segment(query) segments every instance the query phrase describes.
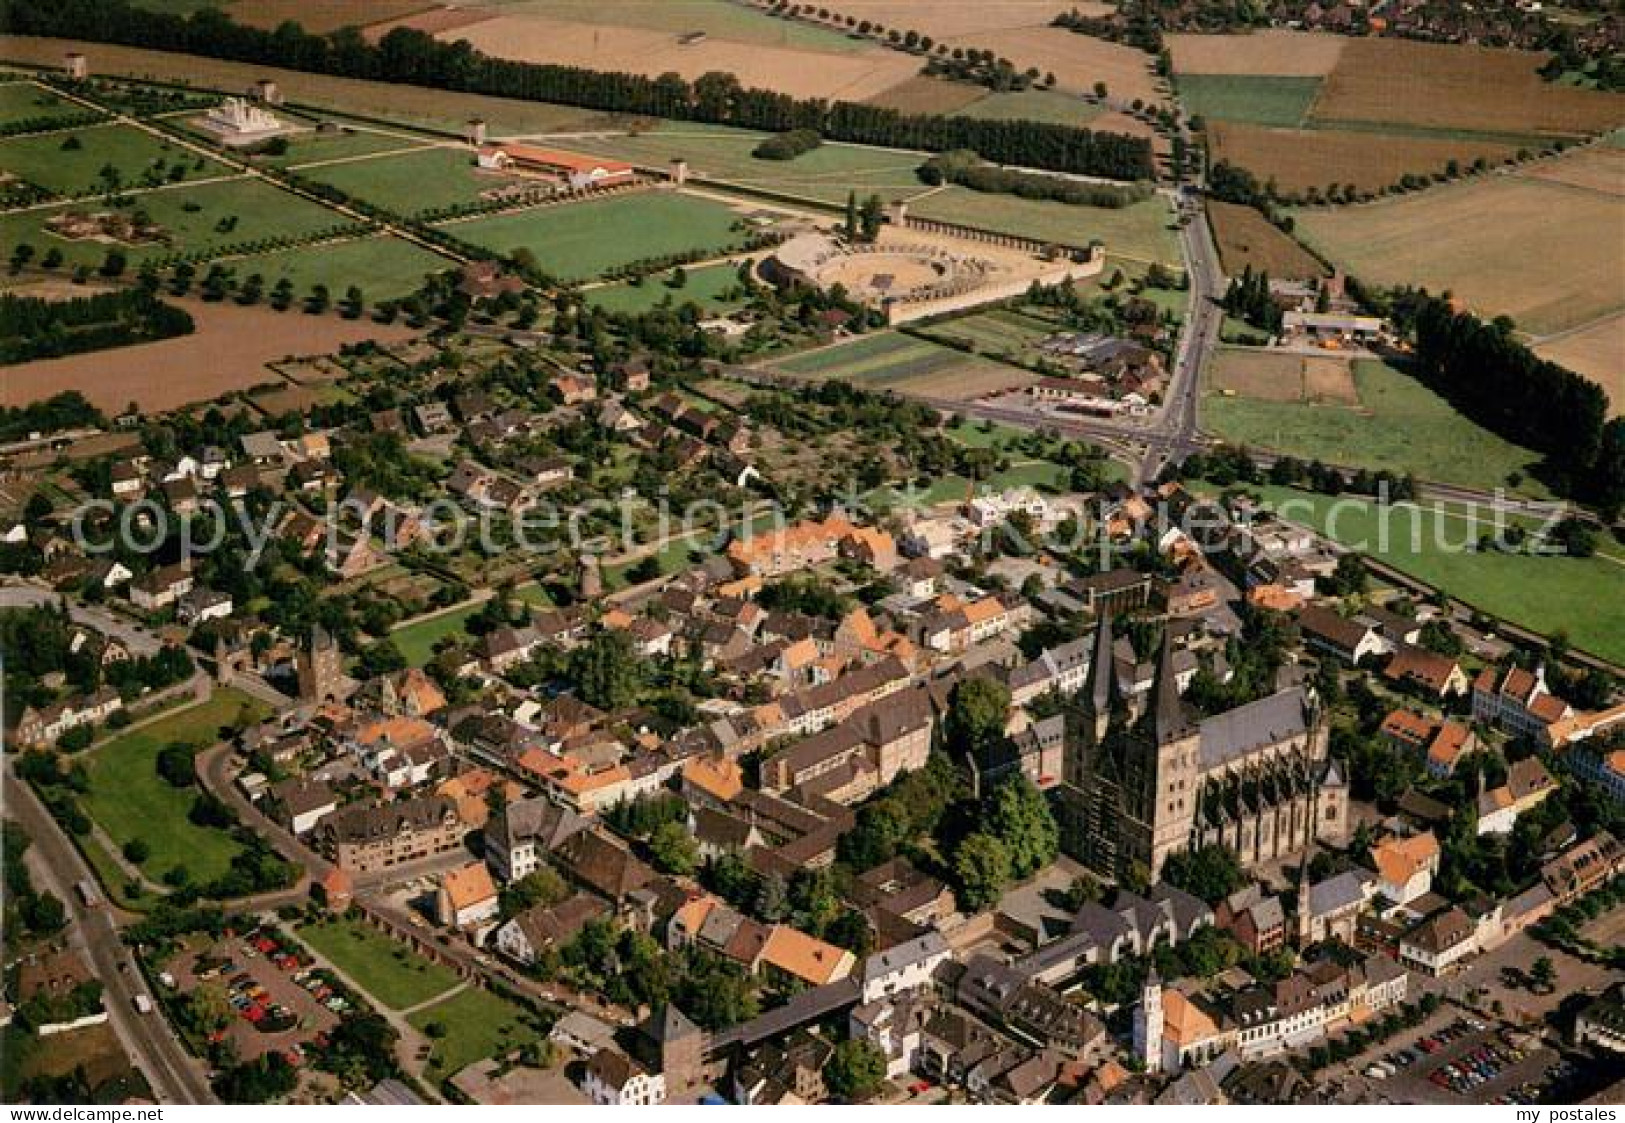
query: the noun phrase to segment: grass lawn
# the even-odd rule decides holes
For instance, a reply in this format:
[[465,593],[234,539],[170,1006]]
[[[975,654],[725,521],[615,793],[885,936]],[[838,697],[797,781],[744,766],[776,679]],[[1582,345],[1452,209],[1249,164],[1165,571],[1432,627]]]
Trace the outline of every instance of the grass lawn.
[[406,1009],[429,1001],[451,989],[460,981],[455,973],[420,956],[404,945],[362,923],[345,919],[331,919],[297,928],[299,938],[332,962],[378,1002],[393,1009]]
[[314,181],[336,187],[348,195],[396,214],[410,216],[429,209],[478,201],[482,191],[510,182],[505,176],[476,174],[473,157],[468,150],[433,147],[305,169],[301,174]]
[[448,1077],[470,1064],[537,1040],[540,1036],[529,1013],[512,1002],[486,991],[471,987],[435,1005],[410,1015],[408,1020],[421,1031],[433,1024],[445,1032],[435,1040],[428,1067],[431,1077]]
[[480,610],[481,605],[476,604],[406,624],[392,631],[389,637],[411,666],[421,667],[433,657],[435,644],[445,637],[454,635],[467,638],[463,624]]
[[1028,120],[1082,127],[1102,113],[1102,108],[1073,95],[1054,91],[1028,90],[1017,92],[992,93],[953,114],[962,117],[998,120]]
[[[1261,489],[1268,504],[1282,508],[1284,516],[1314,527],[1346,545],[1356,547],[1493,615],[1546,634],[1562,629],[1578,647],[1615,662],[1625,661],[1625,558],[1603,546],[1595,557],[1585,559],[1467,551],[1483,533],[1495,533],[1486,520],[1474,528],[1459,508],[1399,505],[1384,509],[1356,497],[1328,497],[1284,488],[1266,487]],[[1384,514],[1389,528],[1385,542],[1378,535]]]
[[[241,178],[176,189],[139,192],[132,196],[132,208],[142,210],[172,234],[172,245],[156,244],[125,249],[132,268],[146,257],[163,257],[178,251],[205,251],[281,237],[298,237],[352,224],[349,219],[318,204],[287,193],[258,180]],[[0,248],[28,241],[42,253],[50,247],[62,250],[66,263],[100,265],[110,247],[94,240],[68,241],[45,231],[45,219],[60,210],[86,209],[84,204],[67,204],[59,208],[0,214]]]
[[635,261],[694,251],[724,252],[741,242],[741,234],[733,228],[739,217],[731,208],[707,199],[664,191],[644,191],[587,202],[549,205],[510,214],[451,224],[440,228],[458,239],[504,254],[521,247],[530,248],[542,269],[564,280],[584,280]]
[[842,379],[873,388],[950,366],[964,359],[959,353],[922,339],[896,332],[883,332],[865,336],[853,342],[789,358],[775,365],[791,373],[831,379]]
[[671,273],[645,279],[641,285],[618,283],[591,289],[583,294],[587,303],[611,313],[640,313],[649,311],[668,299],[676,307],[692,302],[709,312],[731,309],[741,306],[742,300],[724,298],[724,294],[740,288],[737,267],[728,263],[686,270],[687,284],[675,289],[667,283]]
[[421,143],[399,136],[345,129],[332,132],[308,132],[288,138],[288,151],[281,155],[264,157],[264,162],[271,165],[299,170],[309,164],[378,153],[410,149]]
[[1183,268],[1168,203],[1160,195],[1123,208],[1112,209],[975,192],[963,187],[951,187],[911,203],[910,211],[919,217],[961,224],[997,232],[1082,246],[1097,238],[1104,242],[1108,255],[1128,260],[1161,262],[1175,268]]
[[750,154],[768,134],[723,128],[689,126],[685,128],[662,128],[636,136],[571,139],[571,148],[654,167],[665,167],[674,157],[688,160],[692,175],[803,197],[831,204],[844,204],[849,192],[856,191],[860,198],[876,192],[886,199],[899,194],[915,194],[923,189],[915,171],[929,157],[925,154],[829,143],[789,161],[760,160]]
[[1538,497],[1548,494],[1527,472],[1541,458],[1477,426],[1416,379],[1381,362],[1367,360],[1354,363],[1354,376],[1361,407],[1207,396],[1202,403],[1203,424],[1227,440],[1332,463],[1413,473],[1423,480],[1487,489],[1508,486],[1508,475],[1518,471],[1526,476],[1516,491]]
[[33,82],[21,81],[10,81],[0,84],[0,124],[10,124],[14,122],[38,119],[44,120],[75,117],[91,111],[88,107],[67,100]]
[[326,283],[337,300],[351,284],[360,286],[368,302],[405,296],[421,287],[426,274],[454,267],[455,263],[415,244],[393,236],[376,236],[322,246],[316,253],[302,248],[237,259],[229,263],[240,280],[256,272],[263,274],[267,293],[285,276],[292,282],[296,293],[304,294],[316,283]]
[[[0,168],[58,193],[73,194],[102,188],[101,169],[109,164],[118,171],[122,187],[139,186],[148,168],[158,168],[162,176],[157,182],[168,182],[168,169],[177,165],[183,166],[186,180],[231,173],[226,165],[125,124],[92,125],[66,132],[16,137],[0,140]],[[78,148],[63,148],[72,139],[78,141]]]
[[1181,75],[1175,81],[1181,101],[1192,116],[1270,126],[1300,127],[1320,89],[1321,79],[1309,77],[1207,75]]
[[172,742],[182,742],[201,749],[217,741],[222,726],[245,724],[263,717],[267,707],[239,691],[218,688],[209,701],[180,710],[149,725],[127,733],[89,752],[86,765],[90,787],[84,799],[86,810],[120,848],[137,837],[146,843],[151,853],[141,868],[156,880],[176,866],[187,868],[196,884],[207,882],[226,872],[240,847],[225,831],[193,825],[187,817],[198,791],[173,787],[156,773],[158,754]]

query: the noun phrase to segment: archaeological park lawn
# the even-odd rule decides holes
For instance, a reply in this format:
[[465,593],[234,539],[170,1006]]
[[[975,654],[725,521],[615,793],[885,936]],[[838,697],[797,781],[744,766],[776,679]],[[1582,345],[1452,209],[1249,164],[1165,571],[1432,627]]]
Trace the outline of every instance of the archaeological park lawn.
[[[132,126],[110,122],[68,130],[0,139],[0,169],[59,194],[73,195],[102,188],[101,169],[109,165],[116,170],[124,187],[139,185],[146,170],[163,161],[165,170],[177,164],[183,166],[188,181],[233,173],[228,166],[173,141],[162,140]],[[78,141],[78,148],[62,148],[71,138]]]
[[187,707],[115,738],[89,751],[85,759],[90,789],[85,796],[85,809],[119,848],[138,838],[149,847],[150,857],[141,864],[144,873],[155,882],[174,867],[186,868],[194,884],[203,884],[227,872],[241,846],[225,831],[193,824],[187,816],[197,797],[197,789],[174,788],[156,772],[156,761],[163,748],[180,741],[198,750],[217,742],[223,727],[240,727],[264,716],[264,705],[232,688],[217,689],[208,702]]
[[746,236],[735,228],[741,213],[715,200],[652,189],[592,201],[543,206],[496,216],[444,224],[438,228],[458,239],[506,255],[521,247],[533,252],[541,269],[569,282],[588,279],[639,260],[689,252],[724,254],[740,245]]

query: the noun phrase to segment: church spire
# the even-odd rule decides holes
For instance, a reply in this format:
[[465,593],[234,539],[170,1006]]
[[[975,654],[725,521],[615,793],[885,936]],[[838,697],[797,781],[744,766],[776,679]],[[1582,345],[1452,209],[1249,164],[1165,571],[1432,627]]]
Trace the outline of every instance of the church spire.
[[1109,724],[1116,691],[1116,673],[1113,653],[1112,620],[1109,612],[1102,612],[1097,622],[1095,641],[1090,669],[1091,685],[1091,701],[1095,743],[1099,744],[1105,737]]

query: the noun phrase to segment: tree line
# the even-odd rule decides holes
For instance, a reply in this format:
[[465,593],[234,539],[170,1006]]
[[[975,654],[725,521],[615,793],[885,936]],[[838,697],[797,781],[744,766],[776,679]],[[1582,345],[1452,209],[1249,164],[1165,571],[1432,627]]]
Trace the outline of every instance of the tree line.
[[1419,293],[1395,317],[1413,327],[1418,367],[1422,378],[1473,420],[1507,439],[1545,454],[1560,486],[1572,495],[1593,502],[1612,516],[1625,506],[1625,418],[1609,420],[1607,396],[1598,384],[1537,355],[1513,336],[1513,323],[1504,317],[1488,323],[1470,314],[1456,311],[1448,298]]
[[146,291],[132,290],[96,294],[62,301],[12,295],[0,296],[0,363],[19,363],[36,359],[74,354],[189,334],[196,328],[191,316],[183,310],[164,303]]
[[993,161],[1125,179],[1151,178],[1155,170],[1150,142],[1145,138],[1039,122],[903,114],[894,109],[744,88],[733,75],[712,72],[690,82],[672,72],[655,77],[493,58],[474,50],[465,40],[446,44],[421,31],[398,27],[373,44],[352,27],[318,36],[289,21],[272,30],[240,26],[219,10],[203,9],[186,16],[135,8],[126,0],[67,0],[47,7],[0,0],[0,17],[14,34],[86,39],[366,79],[779,132],[810,128],[834,140],[936,151],[966,147]]
[[1120,185],[1096,183],[1002,167],[984,162],[974,152],[955,150],[934,155],[916,171],[921,181],[930,186],[950,183],[983,193],[1013,194],[1021,197],[1114,209],[1127,207],[1150,198],[1151,189],[1144,185]]

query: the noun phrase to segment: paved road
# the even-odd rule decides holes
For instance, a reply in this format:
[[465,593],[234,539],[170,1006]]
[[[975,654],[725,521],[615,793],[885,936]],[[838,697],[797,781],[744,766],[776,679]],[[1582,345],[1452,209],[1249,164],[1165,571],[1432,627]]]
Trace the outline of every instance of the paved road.
[[97,883],[94,874],[38,800],[8,765],[0,779],[4,783],[6,812],[23,826],[42,860],[36,865],[47,888],[62,900],[69,910],[71,939],[83,951],[105,989],[105,1002],[113,1029],[161,1103],[206,1104],[216,1103],[201,1063],[188,1053],[160,1012],[143,1015],[134,1012],[133,996],[148,989],[120,935],[110,905],[86,908],[71,887],[82,879]]
[[[70,599],[68,603],[69,616],[73,621],[118,639],[126,645],[133,655],[149,655],[158,651],[161,645],[156,635],[147,629],[123,618],[105,608],[85,605]],[[23,608],[43,605],[60,606],[64,598],[50,589],[31,584],[9,583],[0,586],[0,608]]]

